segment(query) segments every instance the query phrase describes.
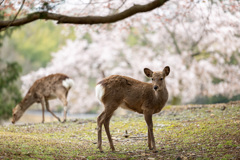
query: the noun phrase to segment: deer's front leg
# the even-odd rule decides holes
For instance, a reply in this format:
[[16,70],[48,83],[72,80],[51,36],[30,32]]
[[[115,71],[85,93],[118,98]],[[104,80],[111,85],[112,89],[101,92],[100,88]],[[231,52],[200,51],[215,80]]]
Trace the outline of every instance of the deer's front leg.
[[41,101],[42,111],[42,123],[44,123],[45,119],[44,115],[45,109],[45,98],[43,97],[41,97]]
[[45,100],[46,108],[48,112],[49,112],[57,119],[58,119],[59,122],[61,122],[60,118],[55,115],[50,109],[48,100],[46,98]]
[[65,88],[61,88],[57,90],[56,93],[57,96],[63,104],[64,106],[64,117],[62,122],[64,122],[62,123],[66,122],[67,116],[67,104],[68,106],[67,97],[67,93],[68,93],[66,89]]
[[146,111],[145,113],[144,111],[144,117],[148,127],[148,141],[149,149],[152,150],[153,148],[153,152],[157,152],[156,149],[154,136],[153,131],[153,126],[152,117],[152,113],[150,113]]
[[152,146],[150,134],[149,129],[148,130],[148,146],[150,150],[152,150]]

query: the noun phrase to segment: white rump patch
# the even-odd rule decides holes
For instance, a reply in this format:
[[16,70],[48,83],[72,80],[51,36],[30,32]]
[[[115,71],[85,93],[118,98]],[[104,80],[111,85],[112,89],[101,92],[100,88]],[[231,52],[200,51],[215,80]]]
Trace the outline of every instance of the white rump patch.
[[100,84],[98,84],[95,88],[96,97],[97,97],[100,102],[101,104],[102,102],[102,98],[105,93],[105,91],[104,87]]
[[62,81],[62,85],[67,89],[69,89],[74,85],[74,81],[72,79],[68,78],[69,79],[66,79]]

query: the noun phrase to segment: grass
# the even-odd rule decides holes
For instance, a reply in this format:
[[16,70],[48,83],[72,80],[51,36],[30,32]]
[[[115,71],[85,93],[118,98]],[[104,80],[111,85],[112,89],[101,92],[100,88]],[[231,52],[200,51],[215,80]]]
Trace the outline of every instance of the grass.
[[[240,105],[221,104],[223,105],[193,106],[167,106],[161,113],[154,115],[153,119],[154,123],[154,130],[156,145],[159,152],[155,154],[147,148],[147,128],[143,116],[136,114],[131,114],[127,116],[113,116],[110,125],[110,129],[116,150],[116,152],[111,152],[105,132],[103,130],[103,147],[104,153],[100,153],[97,148],[97,126],[95,120],[85,120],[69,121],[63,124],[57,122],[42,124],[14,125],[0,126],[0,159],[109,159],[192,159],[220,159],[224,160],[231,159],[240,159]],[[126,129],[130,136],[127,138],[123,137]]]

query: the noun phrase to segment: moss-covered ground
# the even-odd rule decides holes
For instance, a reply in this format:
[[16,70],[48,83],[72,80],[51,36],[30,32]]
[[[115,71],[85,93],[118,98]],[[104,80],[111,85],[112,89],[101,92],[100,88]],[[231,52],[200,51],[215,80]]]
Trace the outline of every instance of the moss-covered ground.
[[[111,152],[105,132],[103,130],[103,145],[104,153],[100,153],[97,148],[97,130],[96,119],[92,119],[86,120],[78,119],[74,121],[70,120],[65,123],[52,122],[54,123],[0,126],[0,159],[175,159],[179,160],[196,159],[240,159],[240,104],[218,104],[220,105],[192,106],[166,106],[162,112],[153,116],[155,139],[158,153],[154,153],[147,148],[147,128],[143,116],[138,114],[129,114],[126,116],[113,116],[110,125],[110,129],[116,150],[116,152]],[[125,133],[127,129],[129,137],[125,138]]]

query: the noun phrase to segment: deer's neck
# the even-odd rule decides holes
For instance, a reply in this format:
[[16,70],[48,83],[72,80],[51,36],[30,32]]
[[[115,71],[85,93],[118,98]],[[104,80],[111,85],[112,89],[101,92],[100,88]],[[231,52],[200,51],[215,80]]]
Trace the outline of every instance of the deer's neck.
[[161,90],[155,91],[154,92],[155,101],[160,104],[164,106],[168,99],[168,92],[166,87],[162,88]]
[[31,95],[32,96],[26,95],[20,103],[20,105],[23,110],[24,111],[28,109],[35,101],[34,97]]

